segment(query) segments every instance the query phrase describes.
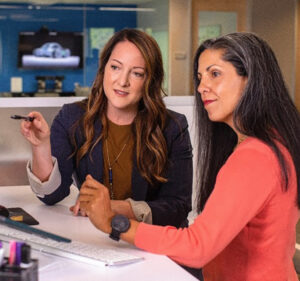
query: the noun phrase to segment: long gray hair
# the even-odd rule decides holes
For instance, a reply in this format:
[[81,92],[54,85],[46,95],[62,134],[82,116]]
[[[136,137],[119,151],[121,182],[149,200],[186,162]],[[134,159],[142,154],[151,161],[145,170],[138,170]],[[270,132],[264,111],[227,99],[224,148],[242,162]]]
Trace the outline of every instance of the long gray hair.
[[289,151],[293,159],[297,173],[298,191],[298,206],[300,206],[300,197],[299,193],[300,183],[300,116],[290,97],[275,55],[269,45],[262,39],[252,33],[232,33],[217,38],[207,40],[199,46],[194,59],[194,87],[196,98],[198,135],[199,139],[198,152],[199,187],[198,211],[202,210],[213,189],[218,171],[232,152],[237,142],[237,136],[230,127],[223,123],[211,122],[208,117],[197,89],[200,82],[198,76],[198,63],[200,55],[207,49],[218,50],[224,50],[222,59],[232,64],[235,68],[238,75],[247,77],[248,81],[241,98],[234,112],[234,124],[238,131],[245,135],[258,138],[268,145],[274,152],[281,166],[284,190],[288,188],[289,173],[285,160],[275,141],[282,143]]

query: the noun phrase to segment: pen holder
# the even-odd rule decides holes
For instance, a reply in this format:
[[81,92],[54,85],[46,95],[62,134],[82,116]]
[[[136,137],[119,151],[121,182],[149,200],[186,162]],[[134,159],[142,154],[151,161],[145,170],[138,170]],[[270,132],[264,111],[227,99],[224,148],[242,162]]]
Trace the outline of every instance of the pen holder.
[[32,259],[30,264],[26,265],[26,267],[24,267],[17,265],[9,265],[8,262],[8,258],[5,258],[3,263],[1,267],[0,268],[0,280],[3,281],[38,281],[38,260],[34,259]]

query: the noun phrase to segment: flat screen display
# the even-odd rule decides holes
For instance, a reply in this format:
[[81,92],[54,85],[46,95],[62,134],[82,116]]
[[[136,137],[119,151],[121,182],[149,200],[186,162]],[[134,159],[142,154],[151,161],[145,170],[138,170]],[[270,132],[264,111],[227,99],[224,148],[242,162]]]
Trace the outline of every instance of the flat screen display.
[[83,34],[79,32],[21,32],[19,34],[18,57],[18,68],[25,69],[79,69],[83,67]]

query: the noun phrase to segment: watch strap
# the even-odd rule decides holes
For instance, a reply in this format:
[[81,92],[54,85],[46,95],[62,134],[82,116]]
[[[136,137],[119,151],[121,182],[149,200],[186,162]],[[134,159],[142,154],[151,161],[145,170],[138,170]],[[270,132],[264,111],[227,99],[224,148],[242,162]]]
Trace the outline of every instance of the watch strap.
[[119,241],[120,240],[120,236],[121,232],[117,231],[117,230],[112,228],[112,231],[109,236],[110,238],[116,241]]

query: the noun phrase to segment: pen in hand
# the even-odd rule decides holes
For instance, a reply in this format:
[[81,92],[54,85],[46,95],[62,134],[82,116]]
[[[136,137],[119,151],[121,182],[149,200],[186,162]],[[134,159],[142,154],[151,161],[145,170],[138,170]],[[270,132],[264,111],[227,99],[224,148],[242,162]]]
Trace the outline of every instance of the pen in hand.
[[17,120],[24,119],[26,121],[32,122],[35,118],[35,117],[26,116],[16,115],[12,115],[10,118]]

